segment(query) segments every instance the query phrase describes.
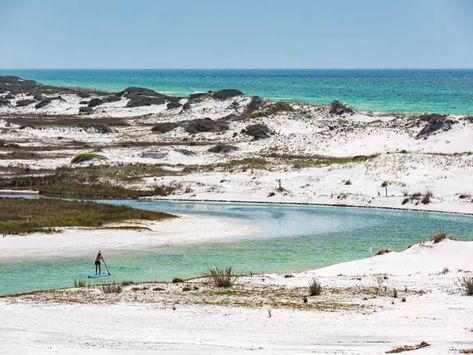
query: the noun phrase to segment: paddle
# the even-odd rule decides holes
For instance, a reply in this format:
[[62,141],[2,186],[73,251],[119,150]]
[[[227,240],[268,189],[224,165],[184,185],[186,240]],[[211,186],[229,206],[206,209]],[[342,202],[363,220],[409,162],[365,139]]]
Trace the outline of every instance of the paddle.
[[108,275],[111,275],[106,264],[104,259],[102,259],[102,260],[107,271]]

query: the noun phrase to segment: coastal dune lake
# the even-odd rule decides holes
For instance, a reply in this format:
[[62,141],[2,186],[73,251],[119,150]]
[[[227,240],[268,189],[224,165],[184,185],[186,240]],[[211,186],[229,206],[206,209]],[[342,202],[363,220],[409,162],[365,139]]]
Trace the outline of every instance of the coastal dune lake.
[[[434,233],[444,231],[461,240],[473,240],[473,217],[449,214],[373,209],[287,205],[187,202],[155,202],[124,200],[108,200],[103,202],[172,213],[231,218],[260,228],[260,233],[249,236],[211,242],[180,246],[171,245],[152,249],[127,251],[105,252],[106,260],[112,276],[97,282],[124,281],[170,280],[175,277],[184,278],[198,276],[207,271],[209,266],[232,266],[237,273],[264,273],[275,272],[288,273],[313,269],[337,263],[371,256],[381,249],[387,248],[401,250],[430,237]],[[84,279],[94,271],[93,262],[95,255],[85,258],[39,258],[0,262],[0,294],[7,294],[72,286],[74,281]]]

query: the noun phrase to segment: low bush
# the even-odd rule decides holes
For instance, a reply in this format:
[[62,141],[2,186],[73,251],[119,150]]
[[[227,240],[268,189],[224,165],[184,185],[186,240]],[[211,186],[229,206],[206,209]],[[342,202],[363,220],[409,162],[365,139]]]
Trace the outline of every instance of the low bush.
[[473,277],[465,277],[461,279],[460,278],[459,283],[461,288],[465,294],[469,296],[473,296]]
[[244,130],[240,132],[246,135],[252,136],[254,141],[255,140],[264,139],[269,138],[270,132],[269,128],[264,124],[255,124],[247,126]]
[[237,277],[232,274],[232,268],[230,267],[221,268],[217,267],[210,267],[209,269],[209,273],[207,276],[211,278],[215,286],[218,287],[227,288],[232,287],[234,282],[236,278]]
[[107,125],[102,123],[96,123],[94,124],[90,124],[80,125],[84,130],[89,131],[93,131],[99,133],[106,134],[111,133],[113,132],[111,128]]
[[425,205],[430,203],[431,196],[432,198],[433,196],[432,192],[428,192],[422,197],[421,202],[421,203]]
[[31,99],[21,99],[16,102],[16,106],[18,107],[22,107],[27,106],[31,104],[36,102],[35,100]]
[[403,196],[406,196],[402,202],[403,205],[409,202],[413,202],[416,206],[420,203],[426,205],[430,203],[433,196],[433,193],[430,191],[428,191],[424,194],[423,194],[419,192],[410,194],[409,196],[407,193],[407,196],[403,193]]
[[175,277],[177,278],[173,278],[172,281],[172,283],[182,283],[185,281],[181,278]]
[[167,108],[168,110],[172,109],[179,108],[183,105],[181,103],[177,102],[170,102],[167,104]]
[[79,110],[79,114],[82,115],[88,115],[93,113],[94,112],[93,108],[85,106],[84,107],[80,107]]
[[313,278],[309,285],[309,296],[317,296],[321,295],[322,291],[322,287],[320,283],[317,279]]
[[244,93],[238,90],[234,89],[223,89],[221,90],[220,90],[213,92],[212,96],[217,99],[220,100],[226,100],[233,97],[240,96],[244,95]]
[[355,113],[353,109],[337,100],[335,100],[330,104],[329,113],[329,114],[334,115],[341,116],[347,114],[351,115]]
[[208,149],[208,152],[215,153],[227,153],[238,150],[238,147],[221,143],[223,144],[218,144]]
[[[294,109],[289,103],[283,102],[277,102],[270,105],[263,110],[254,112],[249,117],[254,118],[265,117],[277,114],[281,112],[290,112],[294,111]],[[261,107],[263,103],[261,102],[259,105],[261,109]],[[258,105],[252,105],[255,109]]]
[[173,130],[179,126],[177,123],[173,122],[160,122],[155,124],[152,129],[152,132],[161,133],[167,133]]
[[184,128],[187,133],[194,134],[206,132],[223,132],[228,130],[229,126],[227,122],[220,120],[213,120],[209,118],[202,119],[196,119],[187,121]]
[[161,97],[137,96],[134,96],[132,97],[131,97],[126,106],[126,107],[130,108],[143,106],[160,105],[165,103],[167,98]]
[[174,192],[180,188],[180,186],[178,185],[163,185],[159,186],[156,186],[153,191],[154,196],[155,195],[162,196],[168,196],[174,193]]
[[92,99],[91,99],[88,103],[87,107],[92,108],[93,108],[100,105],[104,103],[104,101],[102,99],[98,98],[94,98]]

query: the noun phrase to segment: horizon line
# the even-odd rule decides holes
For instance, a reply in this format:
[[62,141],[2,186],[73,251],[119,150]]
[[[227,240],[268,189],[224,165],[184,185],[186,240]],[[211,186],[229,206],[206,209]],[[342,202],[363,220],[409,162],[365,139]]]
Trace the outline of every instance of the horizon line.
[[473,67],[405,67],[360,67],[285,67],[276,67],[272,68],[256,67],[230,67],[226,68],[214,67],[198,67],[194,68],[188,67],[176,67],[178,68],[165,67],[161,68],[157,67],[85,67],[82,68],[78,67],[46,67],[28,68],[0,68],[0,70],[76,70],[473,70]]

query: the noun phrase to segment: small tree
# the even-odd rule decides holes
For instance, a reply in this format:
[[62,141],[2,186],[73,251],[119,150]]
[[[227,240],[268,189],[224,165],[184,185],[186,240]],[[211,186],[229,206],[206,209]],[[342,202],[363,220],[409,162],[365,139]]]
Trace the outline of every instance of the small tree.
[[388,197],[388,187],[389,183],[388,181],[384,181],[381,185],[381,187],[385,188],[385,197]]

